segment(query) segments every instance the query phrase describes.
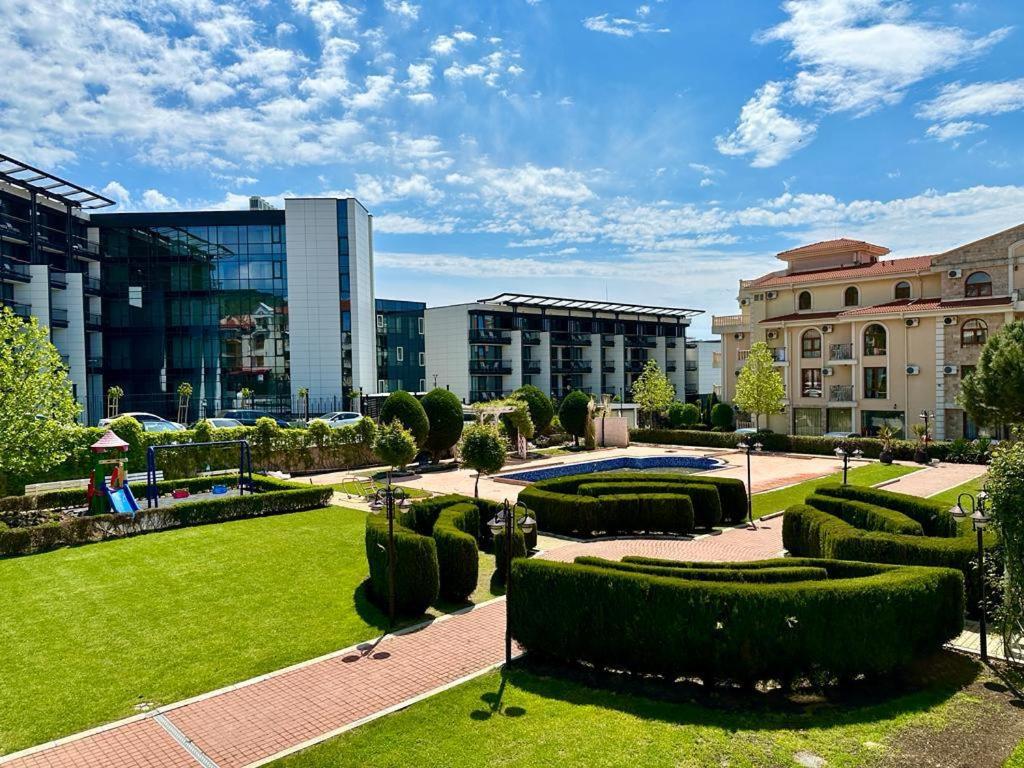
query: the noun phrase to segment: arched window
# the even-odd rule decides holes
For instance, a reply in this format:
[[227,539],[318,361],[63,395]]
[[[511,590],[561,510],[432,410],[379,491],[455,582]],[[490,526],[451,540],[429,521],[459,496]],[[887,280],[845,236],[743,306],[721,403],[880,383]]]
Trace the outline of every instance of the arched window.
[[859,292],[858,288],[854,286],[849,286],[844,293],[844,306],[850,307],[851,306],[857,306],[859,303]]
[[821,358],[822,354],[822,338],[820,332],[815,329],[809,329],[802,334],[801,341],[801,358]]
[[802,291],[798,297],[798,310],[807,310],[811,309],[812,303],[811,294],[807,291]]
[[987,325],[984,321],[977,319],[972,319],[964,322],[961,328],[961,347],[985,344],[987,339]]
[[965,298],[985,297],[992,296],[992,283],[990,275],[982,270],[969,275],[965,281]]
[[864,353],[866,356],[877,355],[885,355],[887,348],[887,336],[886,329],[881,324],[872,324],[867,327],[864,332]]
[[894,298],[898,300],[901,299],[911,299],[911,284],[907,281],[901,281],[896,284],[894,291]]

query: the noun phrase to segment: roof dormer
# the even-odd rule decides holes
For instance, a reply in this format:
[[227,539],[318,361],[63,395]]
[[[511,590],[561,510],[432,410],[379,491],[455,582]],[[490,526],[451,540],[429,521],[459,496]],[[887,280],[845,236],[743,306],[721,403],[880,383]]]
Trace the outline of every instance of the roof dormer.
[[889,249],[863,241],[842,238],[814,243],[778,253],[776,257],[787,263],[787,274],[791,274],[872,264],[878,261],[879,257],[890,253]]

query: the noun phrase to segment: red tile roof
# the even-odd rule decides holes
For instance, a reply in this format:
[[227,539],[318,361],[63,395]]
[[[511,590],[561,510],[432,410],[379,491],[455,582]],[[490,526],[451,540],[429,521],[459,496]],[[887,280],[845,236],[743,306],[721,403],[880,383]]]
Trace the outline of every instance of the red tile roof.
[[788,274],[784,271],[772,272],[743,284],[743,288],[764,288],[808,282],[819,282],[844,279],[853,280],[916,272],[931,269],[931,255],[880,261],[868,264]]
[[769,324],[789,321],[812,320],[827,318],[844,318],[868,315],[899,314],[951,309],[967,309],[1007,305],[1011,303],[1011,298],[1007,296],[943,301],[939,298],[929,298],[897,300],[880,304],[840,311],[826,312],[798,312],[765,319],[759,324]]
[[864,241],[845,238],[833,239],[835,240],[822,241],[779,252],[778,257],[793,256],[815,253],[840,252],[860,250],[867,251],[881,255],[889,253],[890,249]]
[[923,299],[897,300],[876,305],[856,308],[841,312],[843,317],[852,316],[923,311],[934,310],[940,307],[942,301],[938,298],[921,298]]
[[811,312],[796,312],[781,316],[777,316],[760,321],[760,324],[765,324],[781,322],[793,320],[812,320],[830,318],[835,318],[841,314],[840,309],[835,311]]

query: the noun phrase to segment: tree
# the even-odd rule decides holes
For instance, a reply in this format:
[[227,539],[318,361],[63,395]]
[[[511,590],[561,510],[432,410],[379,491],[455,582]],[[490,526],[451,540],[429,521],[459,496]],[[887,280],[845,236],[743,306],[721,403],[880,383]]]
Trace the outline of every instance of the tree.
[[443,457],[459,440],[463,431],[464,421],[462,403],[455,394],[445,388],[436,388],[425,394],[420,403],[427,417],[429,428],[424,448],[429,451],[435,461]]
[[655,414],[663,413],[672,403],[675,397],[675,389],[665,374],[663,374],[656,360],[648,359],[641,374],[634,382],[631,389],[634,401],[642,412],[648,414],[649,425],[653,425],[653,418]]
[[193,388],[191,384],[187,382],[182,382],[177,386],[178,404],[178,421],[183,424],[187,423],[188,416],[189,402],[193,392]]
[[[997,616],[1002,627],[1005,649],[1020,648],[1020,641],[1024,633],[1024,511],[1024,442],[1015,440],[1002,442],[994,452],[989,469],[989,477],[986,487],[991,499],[991,518],[1002,548],[1005,571],[1002,582],[1003,600]],[[1016,651],[1018,662],[1020,651]]]
[[422,448],[429,434],[430,424],[427,414],[422,405],[412,394],[399,390],[389,395],[380,411],[380,422],[385,423],[397,420],[412,433],[418,447]]
[[692,403],[685,404],[677,401],[671,404],[668,408],[667,415],[670,426],[677,429],[682,428],[691,427],[697,423],[700,417],[700,410],[698,406]]
[[114,385],[107,388],[107,418],[113,418],[117,417],[119,410],[119,401],[125,394],[123,389],[119,386]]
[[309,389],[305,387],[301,387],[297,391],[298,398],[301,404],[303,415],[303,419],[308,422],[309,420]]
[[19,474],[43,472],[67,457],[66,428],[72,424],[80,411],[59,352],[49,340],[47,330],[39,325],[35,318],[25,322],[4,306],[0,311],[0,446],[0,494],[6,484],[6,478]]
[[499,471],[504,465],[506,457],[506,445],[497,424],[488,424],[480,423],[467,426],[463,431],[459,452],[463,465],[477,472],[474,493],[475,497],[479,497],[479,480],[481,475],[489,475]]
[[976,369],[961,382],[958,402],[976,424],[988,426],[1007,424],[1011,425],[1024,423],[1024,322],[1017,321],[1006,325],[988,339],[981,352]]
[[383,463],[387,464],[393,470],[402,468],[414,459],[418,450],[416,441],[412,433],[397,420],[382,422],[377,428],[373,446],[373,451]]
[[711,409],[711,415],[710,417],[712,426],[720,430],[730,430],[733,426],[733,410],[728,404],[719,402],[713,405]]
[[252,408],[255,395],[254,390],[248,387],[244,387],[240,390],[239,394],[242,399],[243,407],[248,406],[246,407]]
[[755,428],[760,429],[760,416],[771,415],[782,411],[785,392],[781,375],[774,366],[773,353],[765,342],[756,342],[750,349],[746,362],[737,379],[734,401],[736,406],[754,416]]
[[540,389],[532,385],[524,385],[512,393],[526,401],[532,423],[536,433],[542,434],[550,425],[554,416],[554,408],[550,398]]
[[586,436],[587,422],[590,416],[589,411],[590,398],[582,391],[574,390],[566,395],[561,404],[559,411],[559,420],[563,428],[574,437],[574,444],[579,445],[579,438]]

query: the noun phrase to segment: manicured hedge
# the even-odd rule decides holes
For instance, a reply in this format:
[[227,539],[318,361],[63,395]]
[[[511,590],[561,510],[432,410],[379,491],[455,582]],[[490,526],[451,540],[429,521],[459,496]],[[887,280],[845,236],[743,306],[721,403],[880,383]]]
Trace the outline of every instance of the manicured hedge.
[[695,526],[709,528],[724,520],[729,523],[737,522],[745,516],[747,500],[745,487],[739,480],[698,475],[632,472],[607,472],[566,476],[539,481],[520,492],[519,499],[536,512],[540,529],[551,533],[586,536],[597,533],[654,532],[686,533]]
[[[396,519],[394,536],[395,556],[395,599],[396,611],[402,614],[418,616],[438,599],[440,581],[438,555],[435,539],[429,536],[422,536],[403,526]],[[386,609],[389,601],[388,538],[388,526],[386,515],[367,515],[365,534],[366,555],[369,567],[369,594],[381,608]]]
[[[831,561],[779,559],[770,567],[823,569],[830,578],[781,584],[691,580],[675,567],[671,576],[626,572],[620,569],[537,560],[517,560],[513,565],[514,588],[510,591],[509,616],[512,635],[533,656],[672,678],[695,677],[710,681],[789,681],[804,677],[820,681],[890,673],[957,636],[963,627],[963,575],[951,569],[863,564],[858,576]],[[692,564],[703,570],[710,564]]]
[[828,579],[828,573],[824,568],[811,566],[800,566],[799,561],[794,559],[795,565],[784,567],[780,566],[755,569],[709,568],[700,568],[698,564],[691,564],[686,567],[674,567],[671,561],[665,561],[661,564],[644,564],[610,560],[594,557],[582,556],[576,558],[574,562],[583,565],[589,565],[628,572],[660,576],[683,578],[688,580],[763,583],[779,583]]
[[[783,522],[783,543],[792,555],[906,565],[922,565],[955,568],[963,573],[967,583],[967,605],[975,611],[981,588],[973,562],[976,558],[976,537],[968,521],[957,522],[949,511],[936,502],[877,489],[829,484],[820,487],[802,504],[792,506],[785,511]],[[921,526],[922,533],[913,535],[891,531],[898,515]],[[997,542],[994,534],[985,534],[985,548],[995,547]],[[885,527],[878,527],[884,519]]]
[[[0,529],[0,555],[7,556],[28,554],[49,550],[61,546],[69,546],[174,528],[301,511],[324,506],[329,503],[333,492],[330,487],[287,482],[261,476],[254,476],[254,485],[262,492],[240,496],[232,494],[220,498],[181,502],[151,509],[142,508],[133,518],[127,515],[107,515],[87,516],[23,528]],[[174,481],[172,485],[179,487],[183,481]],[[200,478],[201,484],[207,482],[208,478]]]

